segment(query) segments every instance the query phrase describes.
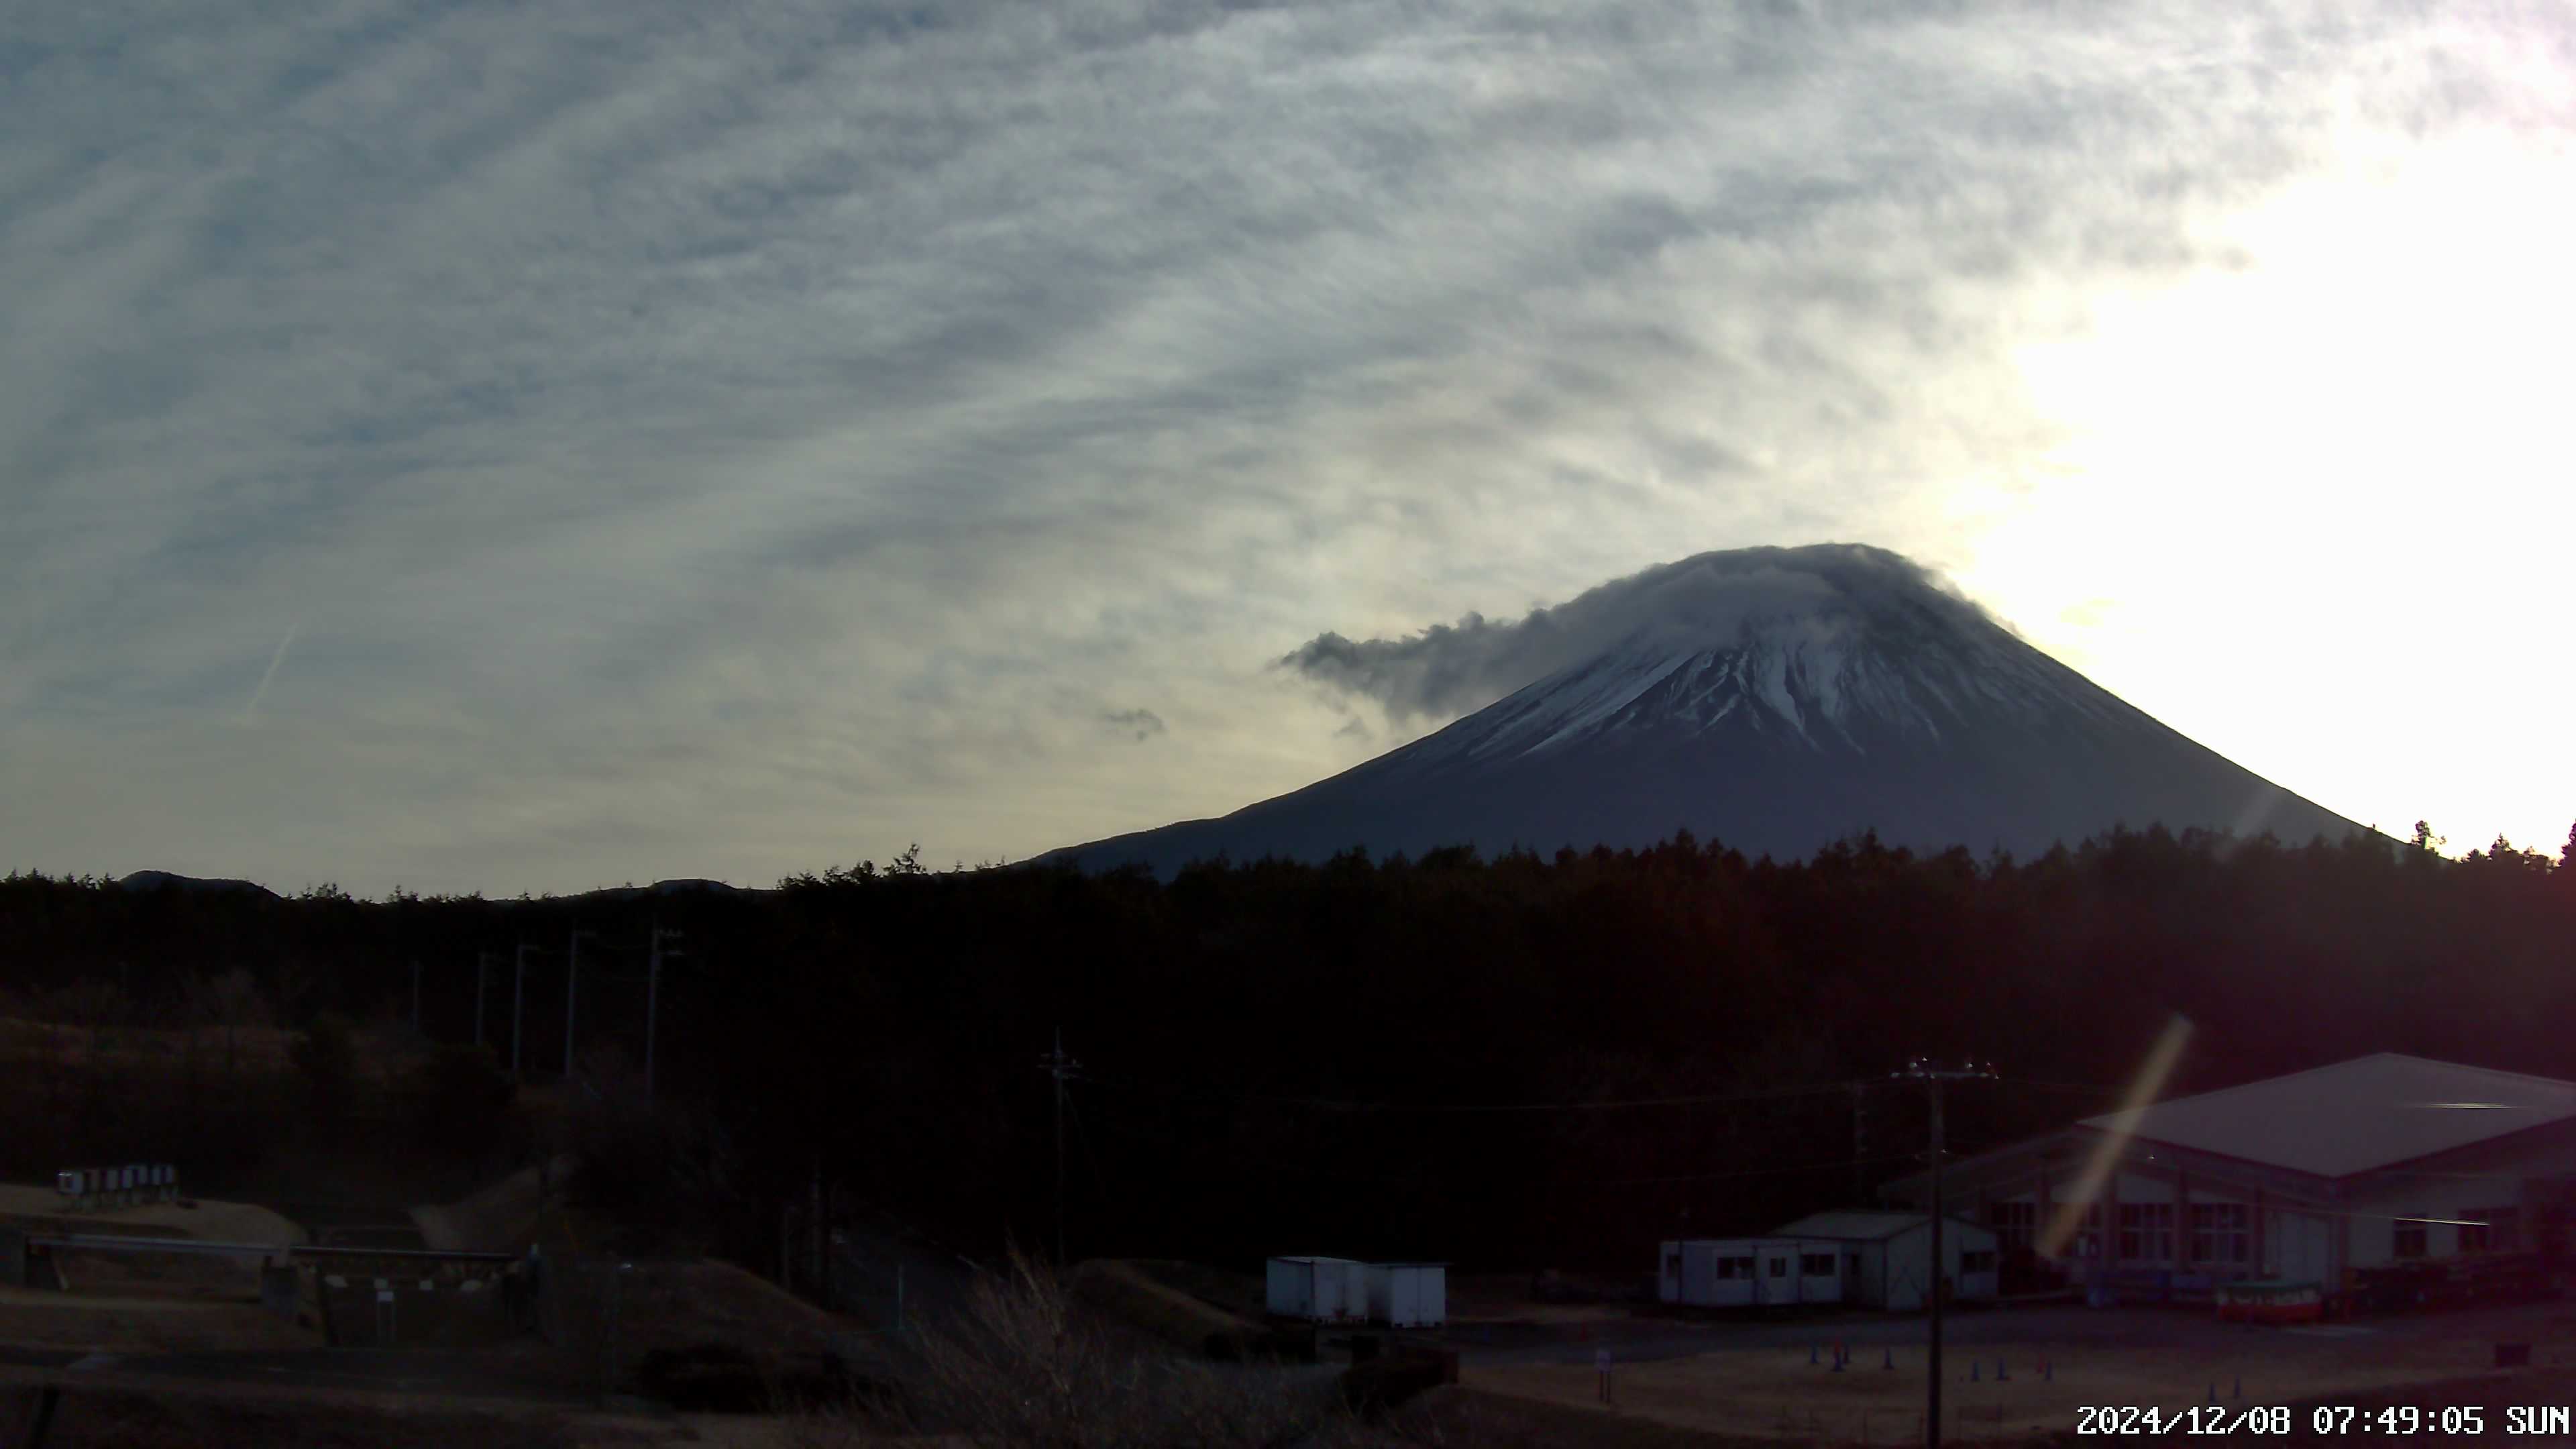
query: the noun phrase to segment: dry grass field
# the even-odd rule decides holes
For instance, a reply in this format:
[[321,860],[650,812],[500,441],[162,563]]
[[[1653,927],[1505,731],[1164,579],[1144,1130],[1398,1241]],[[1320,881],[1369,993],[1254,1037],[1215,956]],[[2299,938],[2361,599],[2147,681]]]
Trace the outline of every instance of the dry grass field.
[[[739,1353],[763,1378],[791,1381],[818,1373],[829,1356],[846,1356],[866,1339],[850,1325],[743,1269],[718,1260],[638,1261],[619,1273],[611,1260],[592,1259],[575,1266],[549,1265],[556,1305],[550,1320],[563,1336],[550,1353],[562,1388],[596,1388],[604,1374],[622,1392],[637,1392],[642,1362],[657,1350],[678,1354],[713,1348]],[[614,1364],[604,1363],[603,1354],[613,1340]]]
[[[1073,1296],[1092,1309],[1148,1333],[1187,1352],[1200,1353],[1212,1339],[1249,1340],[1263,1334],[1265,1325],[1256,1317],[1220,1309],[1198,1293],[1172,1286],[1164,1277],[1172,1265],[1161,1265],[1163,1272],[1148,1271],[1143,1265],[1118,1260],[1091,1260],[1078,1264],[1071,1277]],[[1232,1286],[1220,1278],[1210,1286],[1232,1298]]]
[[[1952,1349],[1945,1360],[1945,1415],[1956,1438],[2016,1438],[2072,1430],[2084,1406],[2155,1404],[2173,1411],[2207,1403],[2212,1387],[2228,1405],[2279,1404],[2406,1384],[2466,1379],[2492,1369],[2491,1342],[2306,1337],[2286,1342],[2268,1334],[2249,1338],[2242,1348],[2058,1348],[2050,1377],[2042,1378],[2040,1345],[2006,1344]],[[1468,1365],[1462,1384],[1499,1395],[1727,1435],[1853,1443],[1919,1442],[1925,1389],[1922,1347],[1894,1349],[1895,1369],[1884,1368],[1881,1349],[1857,1350],[1843,1373],[1810,1363],[1807,1348],[1743,1349],[1613,1367],[1613,1407],[1599,1404],[1597,1374],[1590,1365]],[[2533,1373],[2576,1372],[2576,1337],[2563,1336],[2533,1345]],[[2010,1377],[1996,1380],[1998,1360]]]

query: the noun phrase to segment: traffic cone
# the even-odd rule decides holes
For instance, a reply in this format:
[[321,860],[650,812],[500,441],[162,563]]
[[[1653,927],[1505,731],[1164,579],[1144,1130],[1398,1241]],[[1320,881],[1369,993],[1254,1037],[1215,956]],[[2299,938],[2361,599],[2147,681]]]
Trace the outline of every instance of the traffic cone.
[[2042,1376],[2044,1382],[2053,1382],[2053,1361],[2043,1357],[2042,1364]]
[[1887,1348],[1885,1352],[1885,1358],[1882,1366],[1883,1370],[1892,1370],[1896,1367],[1893,1362],[1892,1348]]
[[1846,1364],[1845,1356],[1837,1351],[1832,1367],[1832,1372],[1844,1372]]
[[1971,1382],[1981,1382],[1981,1361],[1976,1359],[1972,1358],[1971,1363],[1972,1370],[1971,1375]]

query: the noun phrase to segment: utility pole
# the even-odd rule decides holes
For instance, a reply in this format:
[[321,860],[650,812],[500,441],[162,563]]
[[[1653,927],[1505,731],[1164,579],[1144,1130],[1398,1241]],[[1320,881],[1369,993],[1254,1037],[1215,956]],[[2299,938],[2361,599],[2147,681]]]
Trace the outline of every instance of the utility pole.
[[485,1045],[484,1023],[485,1019],[486,977],[491,953],[484,949],[477,949],[477,988],[475,1018],[475,1044],[478,1049]]
[[1851,1085],[1853,1124],[1853,1205],[1857,1207],[1865,1205],[1868,1148],[1866,1130],[1867,1083],[1856,1081]]
[[[655,1044],[658,1007],[658,975],[665,949],[662,943],[666,937],[675,938],[680,936],[680,932],[659,927],[657,922],[651,926],[650,951],[650,964],[648,976],[648,1009],[644,1064],[648,1098],[652,1095],[654,1078]],[[686,954],[675,949],[671,954]]]
[[826,1204],[819,1157],[817,1153],[813,1158],[809,1209],[813,1296],[816,1303],[827,1310],[831,1309]]
[[514,980],[514,997],[511,1069],[514,1081],[519,1079],[521,1070],[521,1050],[524,1009],[524,988],[525,960],[532,947],[521,941],[516,948],[516,974]]
[[1941,1423],[1943,1265],[1942,1240],[1942,1166],[1944,1150],[1943,1086],[1948,1081],[1993,1079],[1996,1074],[1990,1064],[1968,1063],[1957,1069],[1937,1068],[1928,1059],[1917,1058],[1903,1071],[1891,1074],[1892,1078],[1920,1081],[1926,1085],[1930,1108],[1930,1273],[1926,1437],[1926,1449],[1941,1449]]
[[571,932],[568,947],[566,1030],[566,1045],[564,1055],[564,1075],[568,1082],[572,1078],[575,1068],[574,1033],[579,943],[583,937],[596,937],[595,931],[576,929]]
[[1061,1027],[1055,1029],[1054,1050],[1040,1059],[1040,1068],[1051,1076],[1054,1082],[1056,1265],[1060,1270],[1065,1264],[1064,1206],[1065,1200],[1064,1175],[1064,1119],[1066,1082],[1079,1072],[1080,1064],[1065,1055],[1062,1045]]

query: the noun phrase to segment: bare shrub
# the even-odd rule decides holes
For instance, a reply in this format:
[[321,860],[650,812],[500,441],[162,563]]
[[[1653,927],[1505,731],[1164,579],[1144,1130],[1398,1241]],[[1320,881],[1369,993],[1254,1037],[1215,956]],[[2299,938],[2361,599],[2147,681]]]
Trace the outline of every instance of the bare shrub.
[[351,1022],[338,1013],[326,1011],[318,1015],[310,1028],[298,1037],[291,1048],[291,1058],[306,1090],[308,1103],[317,1120],[337,1121],[348,1113],[359,1081],[358,1050]]
[[395,1098],[403,1121],[421,1145],[453,1155],[469,1152],[493,1139],[515,1100],[515,1087],[491,1048],[444,1044],[433,1047],[429,1056],[403,1076]]
[[186,988],[192,1049],[196,1029],[209,1025],[221,1027],[224,1069],[229,1073],[238,1070],[240,1064],[239,1035],[243,1029],[263,1030],[275,1026],[275,1014],[253,975],[245,968],[235,967],[216,977],[191,977]]
[[96,1029],[128,1025],[136,1018],[134,1004],[126,992],[114,982],[93,977],[80,979],[55,988],[40,998],[39,1014],[45,1019]]
[[1382,1443],[1342,1405],[1332,1377],[1262,1366],[1219,1366],[1184,1358],[1147,1339],[1115,1336],[1086,1315],[1058,1278],[1015,1253],[1006,1271],[979,1279],[962,1310],[906,1344],[888,1368],[895,1392],[894,1407],[874,1415],[856,1411],[807,1415],[801,1424],[803,1449],[858,1444],[889,1430],[958,1437],[984,1449],[1328,1449]]

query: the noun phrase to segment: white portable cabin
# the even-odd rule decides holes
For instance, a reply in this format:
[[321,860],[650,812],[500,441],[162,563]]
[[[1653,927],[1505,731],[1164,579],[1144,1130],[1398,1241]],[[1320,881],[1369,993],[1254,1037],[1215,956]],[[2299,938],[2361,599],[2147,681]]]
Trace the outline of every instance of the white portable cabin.
[[1843,1302],[1848,1253],[1845,1244],[1829,1239],[1797,1236],[1737,1239],[1668,1240],[1662,1243],[1658,1295],[1662,1302],[1705,1307],[1778,1306]]
[[1369,1282],[1367,1265],[1356,1260],[1317,1256],[1271,1257],[1267,1267],[1267,1304],[1270,1314],[1324,1323],[1365,1321],[1369,1315]]
[[[1923,1213],[1896,1211],[1835,1211],[1811,1215],[1784,1226],[1782,1232],[1834,1239],[1841,1251],[1846,1268],[1847,1299],[1863,1306],[1901,1312],[1921,1310],[1927,1302],[1931,1280],[1929,1216]],[[1998,1239],[1994,1229],[1944,1214],[1942,1237],[1943,1275],[1950,1281],[1952,1301],[1987,1301],[1998,1297]]]
[[1394,1328],[1437,1327],[1445,1324],[1445,1263],[1385,1263],[1367,1265],[1368,1317]]

